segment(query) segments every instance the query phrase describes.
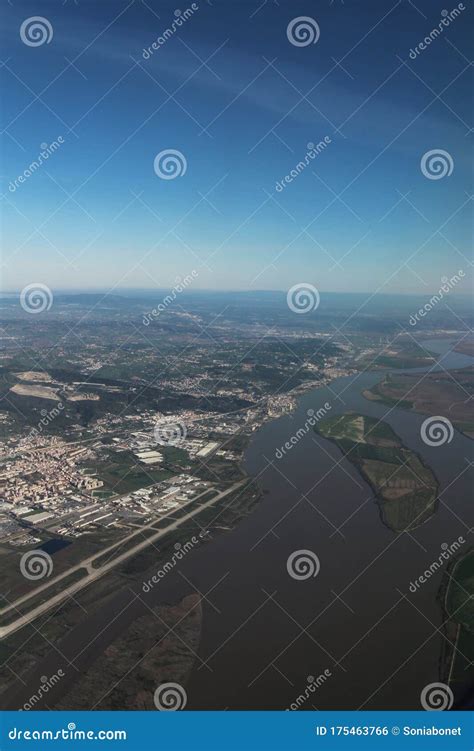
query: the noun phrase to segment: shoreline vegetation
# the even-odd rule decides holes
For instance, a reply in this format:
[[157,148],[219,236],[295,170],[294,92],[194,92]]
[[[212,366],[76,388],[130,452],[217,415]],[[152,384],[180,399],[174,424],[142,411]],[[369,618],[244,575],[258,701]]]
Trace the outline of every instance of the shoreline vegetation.
[[474,674],[473,662],[474,658],[474,546],[451,562],[445,572],[438,592],[438,596],[443,614],[444,633],[443,648],[440,660],[441,679],[452,688],[462,708],[464,700],[469,697]]
[[474,402],[472,398],[474,391],[474,365],[466,368],[447,372],[436,372],[428,374],[420,379],[419,374],[395,373],[386,373],[383,379],[378,383],[362,392],[366,399],[422,414],[433,416],[440,414],[446,416],[461,433],[474,440]]

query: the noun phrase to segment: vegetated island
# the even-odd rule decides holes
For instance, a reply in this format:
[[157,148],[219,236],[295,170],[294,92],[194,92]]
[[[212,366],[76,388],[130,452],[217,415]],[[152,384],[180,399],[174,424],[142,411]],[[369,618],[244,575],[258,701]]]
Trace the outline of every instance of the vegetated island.
[[461,705],[466,697],[472,696],[472,684],[474,676],[474,547],[454,561],[449,566],[442,583],[439,595],[443,605],[446,638],[443,642],[443,654],[441,662],[443,673],[442,678],[454,691],[457,702]]
[[364,397],[372,401],[378,401],[428,415],[442,415],[448,418],[458,430],[469,437],[474,439],[474,401],[472,397],[474,393],[474,367],[469,367],[464,369],[447,372],[435,372],[425,376],[421,380],[419,374],[414,375],[393,373],[387,374],[381,382],[363,392]]
[[387,423],[355,412],[322,419],[315,427],[315,431],[325,438],[334,441],[350,462],[355,465],[374,491],[380,508],[382,520],[389,528],[396,532],[411,530],[423,523],[435,512],[438,490],[438,483],[432,471],[424,465],[418,454],[403,445],[400,439]]

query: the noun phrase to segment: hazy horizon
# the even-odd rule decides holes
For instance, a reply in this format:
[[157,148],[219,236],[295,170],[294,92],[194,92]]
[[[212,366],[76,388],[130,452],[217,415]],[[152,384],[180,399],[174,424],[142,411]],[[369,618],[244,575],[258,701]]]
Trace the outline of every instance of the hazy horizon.
[[[55,295],[89,295],[104,294],[104,297],[117,296],[124,296],[142,293],[153,294],[170,291],[180,283],[176,281],[174,286],[152,287],[120,287],[113,289],[107,287],[73,288],[53,288]],[[352,291],[318,289],[321,294],[331,296],[369,296],[373,298],[395,298],[399,297],[408,298],[429,298],[439,290],[430,290],[415,292],[375,292],[371,290]],[[249,295],[270,294],[287,295],[288,289],[252,289],[222,288],[218,289],[200,288],[195,287],[183,290],[179,295],[208,294],[236,294]],[[459,300],[472,300],[471,295],[467,292],[462,292],[452,289],[449,294]],[[20,295],[22,290],[18,289],[0,290],[0,298]]]

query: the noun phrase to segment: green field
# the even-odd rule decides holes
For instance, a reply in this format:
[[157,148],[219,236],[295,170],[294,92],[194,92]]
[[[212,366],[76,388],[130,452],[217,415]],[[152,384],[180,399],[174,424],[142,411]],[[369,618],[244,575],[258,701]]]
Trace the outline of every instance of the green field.
[[[124,494],[162,481],[173,475],[172,470],[141,465],[131,452],[114,452],[110,451],[104,461],[88,466],[104,483],[103,487],[99,489],[104,498],[106,490],[110,494]],[[99,493],[95,490],[95,494],[99,497]]]
[[355,465],[375,492],[384,523],[394,531],[400,532],[412,529],[426,521],[435,511],[438,488],[436,478],[429,468],[424,465],[418,455],[404,446],[398,436],[387,423],[361,414],[349,413],[340,416],[332,416],[319,422],[314,429],[323,437],[334,441],[349,461]]

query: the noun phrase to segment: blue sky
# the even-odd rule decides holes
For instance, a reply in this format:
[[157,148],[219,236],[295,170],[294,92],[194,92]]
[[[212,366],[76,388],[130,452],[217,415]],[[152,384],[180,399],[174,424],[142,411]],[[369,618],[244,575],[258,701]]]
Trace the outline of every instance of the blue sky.
[[[283,289],[305,280],[326,291],[430,292],[439,288],[440,278],[464,269],[467,278],[454,293],[469,292],[471,281],[469,258],[472,234],[472,75],[468,55],[472,24],[471,4],[413,61],[408,53],[439,24],[445,4],[433,0],[301,2],[202,0],[187,21],[147,60],[142,54],[176,19],[176,4],[154,1],[14,0],[2,8],[2,99],[3,289],[16,290],[35,280],[60,289],[168,287],[194,269],[199,273],[192,286],[205,289]],[[181,151],[187,163],[186,174],[173,180],[160,180],[153,168],[155,156],[166,148]],[[423,154],[434,149],[446,151],[454,164],[452,174],[438,180],[426,179],[419,166]],[[24,44],[19,33],[23,20],[43,15],[54,30],[50,43],[34,47]],[[298,47],[286,38],[290,20],[309,15],[321,30],[317,43]],[[274,187],[306,156],[309,142],[317,143],[326,136],[332,142],[280,193]],[[39,155],[42,145],[60,137],[64,140],[56,152],[13,192],[11,185]]]

